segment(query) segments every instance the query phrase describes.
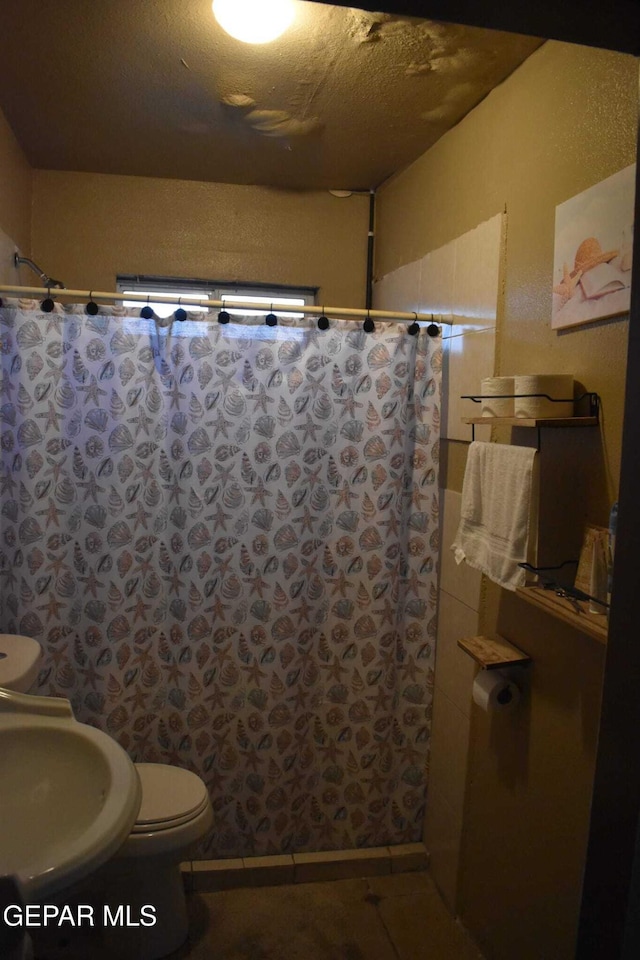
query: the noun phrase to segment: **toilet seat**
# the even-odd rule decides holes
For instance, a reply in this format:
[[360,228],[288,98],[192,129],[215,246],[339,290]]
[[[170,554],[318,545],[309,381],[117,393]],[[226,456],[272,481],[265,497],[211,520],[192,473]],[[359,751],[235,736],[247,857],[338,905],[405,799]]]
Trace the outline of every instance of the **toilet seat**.
[[140,778],[142,790],[142,798],[139,812],[132,830],[132,834],[146,833],[171,829],[195,819],[207,809],[209,802],[208,792],[204,783],[197,775],[185,769],[158,763],[135,763],[136,769]]

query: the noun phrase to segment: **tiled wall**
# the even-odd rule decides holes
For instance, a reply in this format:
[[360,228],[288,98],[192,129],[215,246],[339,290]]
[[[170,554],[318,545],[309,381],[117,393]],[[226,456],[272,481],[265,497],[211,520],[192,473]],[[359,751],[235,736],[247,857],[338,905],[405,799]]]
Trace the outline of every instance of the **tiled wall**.
[[431,871],[444,898],[453,913],[456,907],[457,881],[467,764],[472,687],[475,671],[474,662],[456,645],[459,638],[477,634],[480,600],[481,574],[464,564],[457,566],[450,548],[459,524],[461,494],[445,489],[442,498],[442,529],[438,628],[430,766],[424,839],[431,858]]
[[[388,274],[375,285],[375,308],[430,313],[453,322],[443,325],[442,440],[467,443],[471,438],[471,427],[461,422],[463,417],[479,416],[479,405],[460,399],[462,394],[480,394],[480,380],[495,373],[496,326],[500,289],[500,265],[504,254],[505,218],[500,213],[455,240]],[[441,538],[438,630],[429,779],[424,839],[431,858],[431,872],[452,912],[456,911],[457,883],[467,764],[472,686],[475,670],[472,660],[457,647],[457,639],[478,633],[481,575],[464,564],[457,567],[450,548],[459,524],[461,494],[446,488],[441,493]],[[476,439],[489,439],[489,427],[476,428]]]
[[[504,215],[498,214],[462,236],[383,277],[374,286],[375,308],[432,314],[452,322],[442,324],[444,357],[441,436],[446,439],[466,441],[470,440],[470,428],[460,421],[463,416],[479,416],[479,405],[459,399],[462,394],[479,394],[481,378],[493,375],[495,362],[496,318],[499,289],[500,267],[504,238]],[[483,427],[476,432],[477,439],[489,439],[489,431]]]

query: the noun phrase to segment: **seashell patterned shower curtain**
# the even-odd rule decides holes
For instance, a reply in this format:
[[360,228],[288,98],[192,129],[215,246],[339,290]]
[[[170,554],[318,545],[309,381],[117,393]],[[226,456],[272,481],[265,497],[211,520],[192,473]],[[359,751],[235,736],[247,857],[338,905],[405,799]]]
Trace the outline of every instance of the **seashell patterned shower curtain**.
[[403,325],[386,323],[368,335],[354,322],[334,321],[325,333],[311,321],[220,325],[195,316],[164,330],[123,307],[105,307],[91,317],[78,305],[43,313],[35,301],[5,300],[1,313],[0,630],[36,637],[45,651],[38,692],[70,698],[77,718],[109,732],[136,761],[165,762],[190,768],[206,780],[215,810],[215,827],[199,853],[210,858],[401,844],[421,839],[428,763],[436,615],[440,345],[423,331],[413,338]]

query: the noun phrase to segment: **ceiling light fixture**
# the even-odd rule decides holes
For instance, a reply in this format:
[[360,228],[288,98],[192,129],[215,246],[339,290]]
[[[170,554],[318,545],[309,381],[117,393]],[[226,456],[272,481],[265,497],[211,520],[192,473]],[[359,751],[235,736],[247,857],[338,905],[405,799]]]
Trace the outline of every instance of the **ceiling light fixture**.
[[294,16],[294,0],[213,0],[212,9],[219,24],[234,38],[246,43],[261,44],[271,42],[281,35],[292,23]]

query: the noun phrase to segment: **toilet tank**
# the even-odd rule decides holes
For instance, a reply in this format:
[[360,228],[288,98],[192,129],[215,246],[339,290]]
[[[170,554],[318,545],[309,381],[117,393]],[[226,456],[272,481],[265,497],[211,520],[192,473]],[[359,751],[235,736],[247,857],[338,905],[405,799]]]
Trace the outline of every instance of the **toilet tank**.
[[0,634],[0,688],[26,693],[30,690],[36,680],[41,656],[41,648],[39,643],[32,638],[20,635]]

